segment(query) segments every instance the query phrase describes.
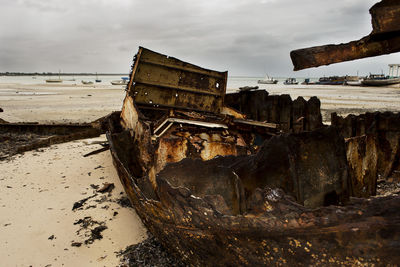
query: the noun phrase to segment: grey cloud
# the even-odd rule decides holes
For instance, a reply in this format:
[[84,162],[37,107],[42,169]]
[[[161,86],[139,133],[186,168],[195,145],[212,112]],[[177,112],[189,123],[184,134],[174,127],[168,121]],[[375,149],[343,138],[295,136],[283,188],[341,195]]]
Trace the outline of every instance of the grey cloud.
[[[10,1],[0,0],[6,13],[0,15],[0,71],[52,71],[60,69],[72,71],[129,72],[131,60],[139,45],[213,69],[229,70],[231,75],[263,75],[267,71],[274,75],[303,75],[304,72],[293,73],[289,55],[289,50],[323,44],[344,42],[360,38],[371,31],[370,18],[367,10],[378,0],[345,0],[331,1],[309,0],[298,1],[292,0],[246,0],[231,1],[225,0],[203,1],[179,0],[117,0],[113,1],[101,0],[62,1],[28,0]],[[391,56],[369,61],[361,61],[335,66],[324,67],[307,71],[316,75],[372,68],[372,62],[390,63],[399,57]],[[18,25],[11,28],[4,25]]]

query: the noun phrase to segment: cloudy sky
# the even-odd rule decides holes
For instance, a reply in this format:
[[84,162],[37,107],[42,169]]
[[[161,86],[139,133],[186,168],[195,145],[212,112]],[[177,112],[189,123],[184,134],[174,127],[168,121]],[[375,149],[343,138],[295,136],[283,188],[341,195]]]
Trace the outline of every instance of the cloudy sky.
[[139,45],[204,67],[222,71],[227,70],[231,76],[263,76],[266,72],[271,76],[307,76],[316,77],[326,75],[362,74],[388,72],[387,63],[400,63],[400,53],[294,72],[289,54],[291,50],[312,46],[333,43],[340,43],[358,39],[370,33],[371,29],[370,17],[368,10],[377,0],[202,0],[63,0],[0,0],[0,71],[34,71],[93,72],[129,73],[131,61]]

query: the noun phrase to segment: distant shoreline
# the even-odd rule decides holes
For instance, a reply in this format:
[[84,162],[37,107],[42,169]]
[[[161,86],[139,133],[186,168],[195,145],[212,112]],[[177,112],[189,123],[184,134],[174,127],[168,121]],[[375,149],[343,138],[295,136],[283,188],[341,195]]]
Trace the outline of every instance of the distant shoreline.
[[60,73],[44,72],[40,73],[36,72],[29,73],[21,72],[0,72],[0,76],[97,76],[114,76],[118,75],[125,76],[129,76],[129,74],[127,73],[79,73]]

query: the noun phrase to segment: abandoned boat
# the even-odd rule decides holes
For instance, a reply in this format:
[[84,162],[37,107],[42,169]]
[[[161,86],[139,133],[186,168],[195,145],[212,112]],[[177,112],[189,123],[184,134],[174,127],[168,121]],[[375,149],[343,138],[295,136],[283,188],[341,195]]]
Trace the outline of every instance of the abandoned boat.
[[[400,260],[400,249],[398,242],[400,235],[400,197],[396,196],[363,199],[350,197],[353,191],[351,177],[347,162],[344,140],[335,128],[329,127],[307,132],[279,134],[284,125],[250,120],[240,112],[224,105],[227,73],[208,70],[140,47],[135,57],[130,80],[121,112],[115,112],[109,116],[107,137],[110,145],[113,161],[121,181],[136,211],[149,231],[173,254],[191,266],[238,266],[283,265],[287,266],[381,264],[397,264]],[[248,99],[247,94],[254,94],[256,101],[262,101],[261,95],[265,95],[265,91],[237,92],[241,98],[231,97],[240,103],[242,99]],[[290,120],[290,123],[307,123],[313,121],[308,118],[300,120]]]

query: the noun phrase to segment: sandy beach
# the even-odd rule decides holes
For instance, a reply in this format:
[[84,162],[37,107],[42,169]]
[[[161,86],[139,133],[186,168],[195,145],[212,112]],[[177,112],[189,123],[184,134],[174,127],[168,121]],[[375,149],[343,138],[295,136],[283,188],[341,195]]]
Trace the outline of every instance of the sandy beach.
[[[34,151],[29,151],[0,162],[0,207],[2,215],[0,219],[0,234],[1,238],[0,255],[2,266],[115,266],[120,263],[116,253],[129,245],[139,243],[147,237],[146,230],[133,209],[120,204],[125,194],[113,167],[111,157],[108,151],[85,158],[82,156],[100,147],[92,142],[106,139],[102,137],[77,141],[52,146]],[[0,114],[1,119],[11,122],[67,123],[72,122],[90,122],[121,108],[125,92],[123,86],[98,85],[38,84],[0,83],[0,108],[4,109]],[[345,86],[282,86],[264,85],[259,89],[265,89],[271,94],[290,94],[293,99],[302,96],[307,99],[314,95],[320,98],[325,121],[329,121],[330,112],[336,111],[343,116],[352,113],[358,114],[368,111],[400,111],[400,88],[349,87]],[[96,191],[106,183],[112,183],[116,186],[111,192],[101,193]],[[73,204],[86,198],[82,206],[73,210]],[[93,239],[93,232],[96,228],[102,239],[97,235]],[[229,88],[227,92],[234,92],[238,88]]]
[[85,122],[90,122],[108,114],[113,111],[120,110],[122,105],[122,101],[125,94],[125,86],[97,85],[49,84],[19,84],[15,83],[9,84],[0,84],[0,106],[4,111],[0,116],[4,120],[11,122],[33,122],[48,123],[55,122],[62,123],[76,122],[80,123]]
[[[138,243],[147,237],[146,230],[132,208],[121,206],[121,200],[126,201],[124,191],[112,163],[111,157],[108,151],[84,158],[83,155],[101,147],[91,142],[105,140],[105,135],[98,138],[82,140],[56,145],[36,151],[29,151],[5,161],[0,161],[0,208],[2,216],[0,218],[0,250],[1,266],[115,266],[120,263],[116,253],[129,245]],[[112,183],[116,186],[111,192],[99,193],[95,188],[100,188],[106,183]],[[100,226],[102,238],[92,240],[91,231]],[[90,198],[82,206],[73,210],[74,203],[86,198]]]
[[[113,111],[120,110],[125,93],[125,86],[114,86],[103,84],[99,85],[49,84],[42,83],[34,84],[0,83],[0,107],[5,111],[0,114],[1,119],[11,122],[27,122],[36,121],[41,123],[62,122],[90,122]],[[331,113],[336,111],[339,115],[357,114],[376,111],[400,111],[400,89],[399,85],[391,87],[374,87],[340,86],[302,85],[288,86],[281,84],[275,85],[259,85],[261,89],[265,89],[271,94],[289,94],[293,100],[302,95],[307,100],[313,96],[317,96],[321,101],[321,109],[324,121],[329,122]],[[256,79],[243,81],[245,85],[256,85]],[[235,92],[239,88],[228,87],[227,92]]]

